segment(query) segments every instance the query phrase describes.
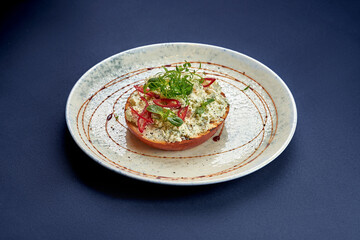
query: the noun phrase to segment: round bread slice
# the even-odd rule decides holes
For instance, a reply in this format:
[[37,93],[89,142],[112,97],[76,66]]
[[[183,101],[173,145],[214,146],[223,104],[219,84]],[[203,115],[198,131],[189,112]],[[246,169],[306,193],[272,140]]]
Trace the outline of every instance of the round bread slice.
[[[160,141],[150,140],[144,137],[142,133],[139,131],[138,126],[134,123],[129,121],[125,118],[129,131],[134,135],[141,141],[150,146],[158,149],[176,151],[189,149],[197,146],[201,144],[206,141],[214,135],[224,122],[229,112],[229,104],[223,117],[217,122],[212,123],[212,127],[205,132],[198,135],[198,136],[185,140],[177,142],[172,142]],[[129,104],[129,98],[125,106],[125,112],[129,108],[130,104]],[[222,93],[221,93],[224,97],[226,96]]]

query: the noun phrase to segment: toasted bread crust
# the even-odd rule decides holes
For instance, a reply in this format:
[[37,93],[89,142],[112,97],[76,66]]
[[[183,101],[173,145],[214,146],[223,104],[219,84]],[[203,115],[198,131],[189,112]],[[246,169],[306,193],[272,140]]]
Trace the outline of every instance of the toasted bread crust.
[[[226,110],[226,112],[219,122],[213,123],[215,126],[194,138],[192,138],[178,142],[155,141],[144,138],[142,133],[139,131],[137,125],[129,121],[125,118],[129,131],[134,135],[141,141],[150,146],[155,148],[164,150],[177,151],[189,149],[197,146],[201,144],[206,141],[214,135],[224,122],[229,112],[229,104]],[[129,98],[125,106],[125,112],[129,108],[130,104],[129,104]],[[225,95],[222,93],[224,97]]]

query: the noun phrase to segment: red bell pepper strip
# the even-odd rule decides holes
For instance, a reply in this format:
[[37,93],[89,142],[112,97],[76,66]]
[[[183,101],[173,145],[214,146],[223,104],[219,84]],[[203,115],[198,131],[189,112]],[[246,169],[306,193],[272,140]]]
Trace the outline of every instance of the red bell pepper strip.
[[153,123],[152,115],[153,114],[145,109],[144,110],[142,114],[143,117],[149,120],[148,123]]
[[138,118],[137,122],[138,128],[141,133],[143,133],[144,129],[145,129],[149,122],[146,121],[142,118]]
[[143,118],[146,119],[140,115],[142,114],[140,114],[135,110],[131,107],[129,107],[134,115],[135,115],[140,118]]
[[[145,118],[138,118],[137,125],[138,123],[138,128],[141,133],[143,133],[144,130],[147,125],[153,123],[153,121],[151,117],[151,112],[147,111],[146,106],[143,111],[140,115]],[[146,120],[143,119],[148,119]]]
[[178,114],[177,112],[178,117],[179,117],[184,121],[185,118],[187,113],[188,109],[189,106],[186,106],[186,107],[179,109]]
[[203,87],[208,87],[215,82],[216,79],[214,78],[204,78],[204,82],[202,83]]
[[[150,118],[147,118],[149,117],[144,115],[146,114],[143,114],[144,111],[140,114],[135,110],[131,107],[129,107],[134,115],[138,116],[137,117],[142,119],[149,123],[151,123],[154,121]],[[146,108],[145,110],[147,111]]]
[[163,107],[176,108],[180,108],[181,106],[180,102],[178,100],[174,99],[154,99],[153,102],[157,105]]
[[147,107],[149,106],[148,101],[144,98],[146,97],[141,96],[140,98],[144,101],[145,101],[145,105],[146,104],[141,114],[140,115],[144,117],[149,120],[150,120],[149,123],[153,123],[153,121],[151,117],[151,112],[147,111]]
[[146,107],[140,115],[137,111],[130,107],[130,108],[133,113],[134,114],[138,116],[138,118],[137,122],[138,128],[142,134],[145,128],[148,124],[153,123],[153,121],[151,117],[151,113],[146,110]]
[[145,94],[150,97],[158,98],[160,97],[159,95],[152,92],[148,91],[145,93],[143,89],[143,86],[139,85],[136,85],[134,86],[136,90],[144,94]]
[[134,114],[138,116],[138,118],[137,122],[138,128],[142,134],[145,128],[149,123],[153,123],[153,121],[151,117],[151,113],[146,110],[147,106],[149,105],[147,100],[142,96],[140,97],[144,102],[145,100],[145,106],[141,114],[140,114],[135,110],[131,107],[130,108],[133,113]]

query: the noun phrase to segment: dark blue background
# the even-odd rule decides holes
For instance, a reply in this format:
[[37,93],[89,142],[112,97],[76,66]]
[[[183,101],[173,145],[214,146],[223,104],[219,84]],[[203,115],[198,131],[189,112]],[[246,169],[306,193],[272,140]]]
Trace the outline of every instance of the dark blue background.
[[[1,7],[0,42],[0,239],[285,239],[360,239],[360,126],[360,7],[357,1],[137,1],[13,1]],[[101,167],[85,155],[73,141],[67,130],[64,116],[66,99],[72,87],[82,74],[104,58],[128,49],[149,44],[176,41],[197,42],[221,46],[241,52],[263,62],[281,76],[293,93],[298,109],[298,125],[294,138],[286,150],[270,165],[246,177],[225,183],[199,187],[174,187],[144,183],[121,176]]]

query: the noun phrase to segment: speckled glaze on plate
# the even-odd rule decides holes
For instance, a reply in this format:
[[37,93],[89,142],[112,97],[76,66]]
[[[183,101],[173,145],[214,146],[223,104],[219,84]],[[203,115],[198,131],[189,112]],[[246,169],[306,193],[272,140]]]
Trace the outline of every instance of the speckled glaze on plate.
[[[130,177],[155,183],[179,185],[201,185],[226,181],[244,176],[261,168],[276,158],[288,145],[295,131],[297,120],[296,106],[292,95],[285,83],[271,70],[259,62],[245,55],[225,48],[195,43],[164,43],[140,47],[120,53],[106,59],[93,67],[80,78],[71,91],[66,105],[66,120],[70,133],[82,150],[97,162],[110,169]],[[151,148],[138,140],[128,131],[124,118],[124,105],[134,86],[160,70],[161,66],[181,64],[186,60],[196,68],[201,64],[201,70],[217,78],[230,104],[230,110],[219,141],[211,139],[199,146],[185,151],[165,151]]]

